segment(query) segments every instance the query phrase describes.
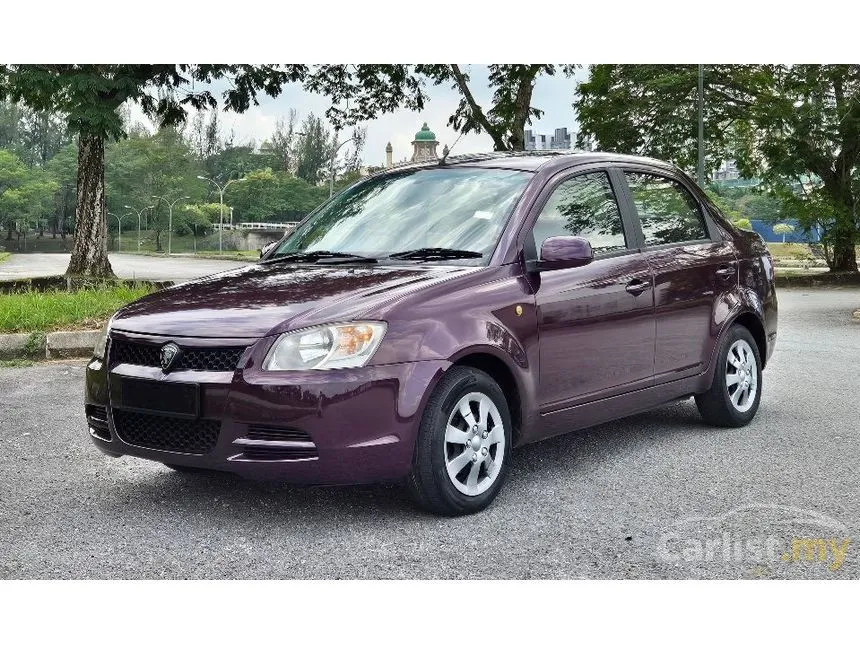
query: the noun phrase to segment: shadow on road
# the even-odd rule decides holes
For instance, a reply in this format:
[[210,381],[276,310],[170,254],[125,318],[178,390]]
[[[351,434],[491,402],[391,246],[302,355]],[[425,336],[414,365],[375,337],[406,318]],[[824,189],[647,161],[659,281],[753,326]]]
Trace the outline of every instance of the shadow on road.
[[[292,520],[313,523],[334,518],[341,522],[379,522],[382,517],[392,521],[434,519],[413,508],[404,488],[399,484],[329,487],[301,487],[281,483],[250,481],[228,473],[213,472],[179,473],[160,466],[155,470],[148,470],[143,479],[116,490],[116,496],[102,502],[125,514],[130,511],[144,514],[169,505],[175,513],[206,516],[213,524],[222,525],[237,522],[282,522]],[[584,477],[621,459],[634,459],[644,450],[674,450],[691,434],[733,432],[703,425],[692,401],[685,401],[636,416],[525,446],[514,451],[513,467],[499,500],[488,512],[505,503],[512,490],[535,486],[542,488],[557,483],[556,479]]]

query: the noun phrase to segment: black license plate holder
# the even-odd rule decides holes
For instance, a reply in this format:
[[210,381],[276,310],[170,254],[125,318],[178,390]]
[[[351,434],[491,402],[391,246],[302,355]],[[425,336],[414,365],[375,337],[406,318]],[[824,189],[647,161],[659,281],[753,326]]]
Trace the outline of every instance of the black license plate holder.
[[111,397],[113,405],[130,410],[187,418],[198,418],[200,414],[200,385],[195,383],[179,383],[129,377],[114,377],[111,384]]

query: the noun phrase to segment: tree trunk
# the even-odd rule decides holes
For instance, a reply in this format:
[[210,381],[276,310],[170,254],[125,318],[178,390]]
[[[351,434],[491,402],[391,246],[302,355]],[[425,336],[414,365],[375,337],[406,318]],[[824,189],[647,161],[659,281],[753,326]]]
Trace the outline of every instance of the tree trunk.
[[115,277],[108,258],[104,169],[104,140],[101,136],[89,134],[80,134],[78,142],[77,202],[75,214],[75,231],[73,249],[66,275],[106,278]]
[[853,241],[845,242],[841,240],[836,240],[833,245],[833,257],[830,269],[834,272],[858,272],[856,249]]

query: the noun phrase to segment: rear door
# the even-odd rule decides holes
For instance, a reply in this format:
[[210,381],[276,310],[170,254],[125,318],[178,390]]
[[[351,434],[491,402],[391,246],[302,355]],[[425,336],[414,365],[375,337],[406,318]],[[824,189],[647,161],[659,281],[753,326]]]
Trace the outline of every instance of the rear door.
[[629,168],[624,170],[629,197],[639,222],[638,242],[653,274],[656,323],[655,364],[655,384],[701,373],[706,368],[715,342],[720,309],[725,307],[725,297],[737,284],[737,261],[731,241],[723,239],[713,223],[708,220],[703,207],[680,177],[668,171]]
[[535,292],[540,344],[540,373],[539,402],[544,413],[650,385],[653,375],[655,328],[654,322],[652,281],[649,266],[631,234],[633,226],[630,209],[622,209],[616,196],[617,185],[624,181],[616,170],[594,169],[560,175],[546,187],[538,201],[538,213],[526,242],[527,253],[536,258],[544,239],[555,236],[575,235],[589,239],[594,251],[594,261],[586,266],[537,273]]

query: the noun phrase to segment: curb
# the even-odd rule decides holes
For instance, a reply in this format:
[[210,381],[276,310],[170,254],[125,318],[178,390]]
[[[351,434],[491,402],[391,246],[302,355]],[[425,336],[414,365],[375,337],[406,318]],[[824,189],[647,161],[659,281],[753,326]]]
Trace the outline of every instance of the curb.
[[75,358],[88,358],[92,353],[99,331],[94,329],[84,331],[64,331],[47,333],[41,332],[10,334],[0,334],[0,360],[30,359],[28,360]]

